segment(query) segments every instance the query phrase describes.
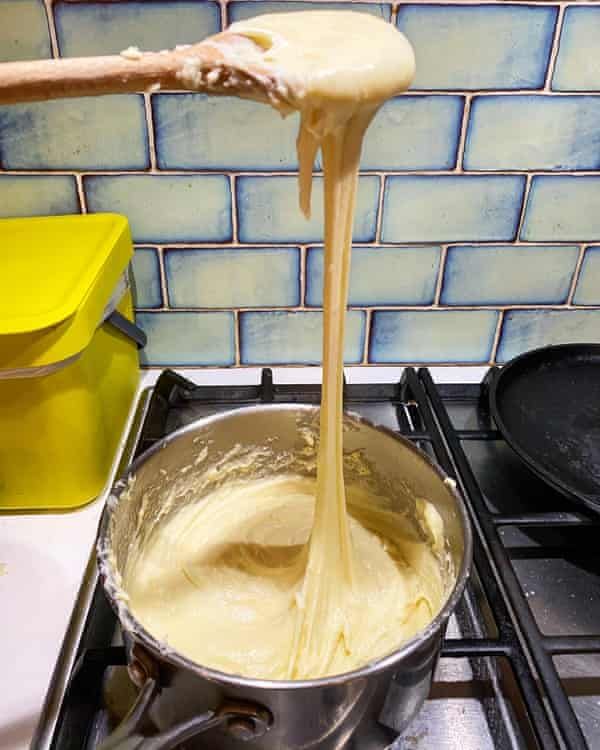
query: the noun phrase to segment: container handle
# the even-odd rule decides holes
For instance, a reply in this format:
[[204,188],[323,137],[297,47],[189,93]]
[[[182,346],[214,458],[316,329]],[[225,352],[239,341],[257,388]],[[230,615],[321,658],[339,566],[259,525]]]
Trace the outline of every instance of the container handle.
[[108,323],[135,342],[138,348],[143,348],[147,342],[147,337],[144,331],[138,326],[123,315],[117,310],[113,310],[104,322]]
[[179,723],[162,732],[149,736],[142,733],[142,727],[147,717],[147,712],[161,690],[155,676],[148,676],[145,681],[132,708],[114,732],[99,745],[97,750],[171,750],[183,742],[201,733],[217,726],[223,726],[230,736],[241,741],[248,741],[262,736],[272,727],[272,714],[264,707],[240,701],[226,701],[216,710],[211,710]]

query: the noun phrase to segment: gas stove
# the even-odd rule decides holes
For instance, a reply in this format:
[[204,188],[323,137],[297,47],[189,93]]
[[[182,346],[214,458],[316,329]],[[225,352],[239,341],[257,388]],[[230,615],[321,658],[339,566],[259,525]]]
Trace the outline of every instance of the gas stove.
[[[504,442],[488,412],[487,379],[480,385],[435,385],[428,370],[408,368],[399,383],[346,385],[345,408],[401,433],[431,455],[448,474],[455,478],[466,502],[474,529],[474,567],[466,591],[450,622],[432,691],[421,713],[401,736],[385,718],[345,744],[343,750],[507,750],[517,748],[596,750],[600,747],[600,555],[597,548],[600,518],[573,505],[532,474]],[[31,746],[34,750],[92,750],[123,717],[135,699],[136,690],[129,679],[119,625],[104,596],[92,555],[54,674],[38,730]],[[120,469],[160,439],[192,421],[214,413],[257,403],[319,403],[319,385],[274,384],[271,370],[264,369],[259,386],[198,386],[170,371],[164,371],[154,388],[144,392]]]

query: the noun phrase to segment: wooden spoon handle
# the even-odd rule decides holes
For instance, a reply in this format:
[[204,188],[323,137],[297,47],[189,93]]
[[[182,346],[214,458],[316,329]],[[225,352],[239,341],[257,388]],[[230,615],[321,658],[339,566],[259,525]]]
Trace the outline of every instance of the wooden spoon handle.
[[219,94],[231,94],[264,101],[272,101],[275,83],[262,69],[230,61],[239,58],[227,56],[225,51],[229,45],[239,53],[254,47],[248,39],[224,31],[200,43],[171,51],[138,53],[134,50],[113,56],[57,59],[6,63],[0,64],[0,104],[41,101],[50,99],[161,90],[189,90]]
[[128,59],[119,55],[102,57],[74,58],[7,63],[0,65],[0,104],[39,101],[60,98],[143,91],[159,88],[182,88],[182,81],[177,79],[172,56],[146,52],[139,60]]

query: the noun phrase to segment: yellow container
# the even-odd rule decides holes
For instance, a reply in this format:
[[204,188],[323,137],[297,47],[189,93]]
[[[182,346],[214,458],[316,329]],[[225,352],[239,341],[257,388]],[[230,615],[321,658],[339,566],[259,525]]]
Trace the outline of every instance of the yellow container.
[[127,220],[119,215],[101,214],[94,215],[0,220],[0,510],[45,510],[75,508],[97,497],[106,483],[140,377],[136,342],[111,323],[118,316],[110,314],[115,310],[132,322],[133,309],[127,274],[133,250]]

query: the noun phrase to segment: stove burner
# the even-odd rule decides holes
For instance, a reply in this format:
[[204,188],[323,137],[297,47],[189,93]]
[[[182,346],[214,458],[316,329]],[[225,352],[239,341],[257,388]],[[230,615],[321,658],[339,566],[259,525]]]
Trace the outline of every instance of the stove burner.
[[[408,369],[398,384],[346,385],[346,408],[400,432],[432,455],[448,474],[456,478],[473,520],[475,570],[449,627],[434,686],[421,713],[401,737],[395,731],[393,684],[378,723],[367,722],[340,750],[505,750],[516,748],[591,750],[600,746],[600,558],[597,552],[599,518],[577,509],[531,474],[510,450],[490,420],[485,385],[434,385],[428,370]],[[126,671],[126,659],[118,624],[103,595],[92,557],[55,672],[33,750],[92,750],[126,714],[137,693]],[[143,404],[122,466],[177,428],[206,415],[246,405],[268,402],[319,403],[319,385],[275,385],[270,370],[264,370],[259,386],[198,386],[170,371],[165,371]]]

